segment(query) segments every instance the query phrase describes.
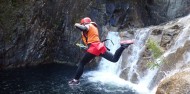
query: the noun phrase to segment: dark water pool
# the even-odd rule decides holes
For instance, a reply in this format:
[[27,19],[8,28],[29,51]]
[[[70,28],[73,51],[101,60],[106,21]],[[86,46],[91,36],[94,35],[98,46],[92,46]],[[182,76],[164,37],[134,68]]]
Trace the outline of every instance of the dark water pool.
[[36,67],[25,68],[8,70],[6,71],[0,71],[0,94],[135,94],[135,92],[129,89],[113,86],[103,84],[99,83],[96,83],[88,82],[85,77],[81,79],[81,83],[79,86],[71,87],[66,83],[72,78],[75,73],[77,67],[73,67],[61,64],[49,64],[47,65],[43,65]]

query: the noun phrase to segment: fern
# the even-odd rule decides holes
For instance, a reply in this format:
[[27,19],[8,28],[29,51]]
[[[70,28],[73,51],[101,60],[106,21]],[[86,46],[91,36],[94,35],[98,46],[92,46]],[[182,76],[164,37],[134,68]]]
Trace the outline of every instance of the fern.
[[[156,41],[153,40],[149,38],[147,44],[148,49],[150,50],[153,56],[153,60],[149,60],[147,63],[147,65],[150,69],[154,69],[155,67],[159,67],[160,65],[158,64],[163,63],[163,60],[162,59],[157,61],[155,60],[158,59],[163,53],[163,51]],[[161,63],[158,63],[159,62]]]

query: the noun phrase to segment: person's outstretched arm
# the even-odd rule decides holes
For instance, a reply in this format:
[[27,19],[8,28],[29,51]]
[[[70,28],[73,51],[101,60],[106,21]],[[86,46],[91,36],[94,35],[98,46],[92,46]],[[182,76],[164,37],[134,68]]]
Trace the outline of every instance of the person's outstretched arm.
[[89,25],[82,25],[78,23],[74,23],[76,24],[74,26],[80,30],[83,31],[88,31],[89,29]]

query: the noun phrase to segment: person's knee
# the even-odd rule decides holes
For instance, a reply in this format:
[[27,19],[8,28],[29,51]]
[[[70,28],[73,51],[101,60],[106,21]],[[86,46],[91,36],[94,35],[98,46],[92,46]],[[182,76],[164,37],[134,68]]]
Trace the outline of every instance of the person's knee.
[[119,60],[115,60],[115,59],[111,62],[115,63]]

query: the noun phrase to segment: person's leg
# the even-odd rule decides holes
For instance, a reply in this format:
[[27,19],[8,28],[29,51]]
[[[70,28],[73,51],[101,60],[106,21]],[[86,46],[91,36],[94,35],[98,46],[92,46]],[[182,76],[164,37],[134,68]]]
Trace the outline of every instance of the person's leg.
[[86,52],[83,57],[78,66],[78,68],[76,74],[74,78],[75,80],[79,80],[82,74],[83,74],[84,66],[92,60],[92,59],[96,56],[90,53]]
[[121,44],[121,47],[117,49],[114,55],[108,51],[107,51],[103,54],[101,54],[101,56],[112,62],[117,62],[119,59],[121,55],[125,48],[128,48],[129,45],[133,44],[134,41],[132,40],[127,40],[123,41],[119,44]]
[[110,52],[108,51],[107,51],[103,54],[101,54],[101,56],[108,60],[112,62],[117,62],[119,59],[121,55],[125,48],[123,47],[121,47],[117,49],[114,55]]
[[89,61],[90,63],[90,59],[91,60],[96,56],[92,54],[91,54],[87,52],[86,52],[83,57],[78,66],[78,68],[76,72],[76,74],[74,78],[75,79],[73,79],[67,83],[70,85],[78,85],[79,84],[79,80],[82,74],[83,74],[84,67]]

